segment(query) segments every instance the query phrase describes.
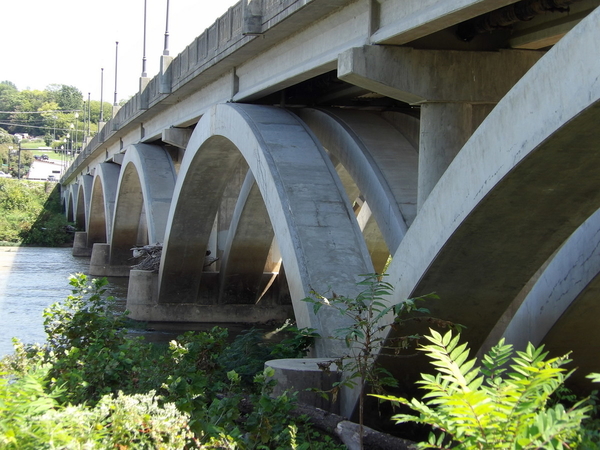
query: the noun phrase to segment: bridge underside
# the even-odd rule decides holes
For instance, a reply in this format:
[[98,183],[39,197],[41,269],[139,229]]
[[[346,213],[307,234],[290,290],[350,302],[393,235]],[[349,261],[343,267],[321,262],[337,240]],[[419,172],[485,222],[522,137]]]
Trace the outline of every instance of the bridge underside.
[[[574,386],[589,387],[583,376],[600,368],[597,353],[599,327],[598,276],[600,272],[600,151],[600,59],[591,57],[600,38],[600,12],[595,10],[547,52],[522,50],[538,46],[498,51],[431,49],[445,34],[416,39],[412,49],[384,39],[385,26],[372,35],[388,45],[363,45],[362,41],[319,68],[320,73],[277,91],[272,87],[238,101],[199,106],[199,120],[181,123],[153,137],[143,137],[73,179],[67,202],[68,213],[87,234],[80,241],[92,251],[94,275],[129,274],[128,308],[135,319],[154,321],[258,322],[295,320],[299,327],[313,327],[321,334],[314,355],[333,356],[345,352],[342,344],[327,338],[348,323],[324,308],[316,316],[302,299],[312,292],[355,295],[361,274],[386,271],[395,288],[394,301],[435,292],[441,297],[427,305],[436,317],[465,325],[464,338],[479,355],[504,336],[517,347],[545,343],[554,355],[572,351],[579,369],[573,379]],[[161,243],[160,267],[156,272],[129,270],[132,246]],[[428,368],[426,358],[397,359],[383,358],[400,380],[411,381]]]

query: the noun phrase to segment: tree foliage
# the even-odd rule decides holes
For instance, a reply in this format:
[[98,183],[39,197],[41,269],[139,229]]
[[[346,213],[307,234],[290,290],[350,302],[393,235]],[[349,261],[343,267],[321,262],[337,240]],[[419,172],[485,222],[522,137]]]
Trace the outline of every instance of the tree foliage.
[[430,344],[419,348],[430,357],[437,371],[436,375],[424,374],[418,384],[427,391],[422,400],[388,396],[380,397],[409,406],[420,415],[398,414],[393,417],[398,423],[413,422],[432,425],[436,431],[431,433],[428,442],[421,443],[420,448],[477,450],[482,449],[560,449],[571,448],[580,440],[582,431],[581,423],[587,418],[591,407],[583,400],[566,409],[561,403],[550,404],[551,397],[563,384],[569,374],[561,367],[569,362],[568,355],[549,359],[542,346],[537,349],[530,343],[524,351],[518,351],[513,357],[513,348],[502,340],[485,355],[479,367],[475,358],[469,360],[469,350],[466,343],[459,344],[460,335],[453,336],[451,331],[443,335],[431,329],[431,335],[426,337]]
[[[52,147],[58,148],[69,144],[72,140],[77,139],[72,147],[81,148],[89,127],[90,134],[97,133],[100,116],[100,101],[84,101],[83,95],[76,87],[62,84],[50,84],[44,91],[34,90],[25,90],[19,91],[12,82],[5,81],[0,83],[0,125],[11,134],[24,133],[34,136],[47,136]],[[111,115],[112,107],[110,103],[103,102],[103,121],[108,121]]]
[[0,178],[0,241],[16,244],[20,243],[44,246],[59,246],[71,241],[73,237],[65,217],[61,211],[60,196],[57,185],[49,182],[42,183],[38,182],[19,181],[14,179]]
[[160,347],[131,336],[126,327],[126,317],[116,309],[114,299],[106,296],[107,279],[89,280],[84,274],[78,274],[70,279],[72,293],[64,303],[55,304],[45,310],[45,329],[49,337],[45,346],[26,346],[16,341],[16,354],[0,362],[0,371],[6,370],[10,376],[0,377],[0,449],[71,448],[102,449],[205,449],[342,450],[330,437],[316,437],[303,419],[293,418],[289,414],[294,405],[294,395],[286,393],[278,397],[271,396],[274,381],[268,379],[273,372],[263,372],[262,365],[249,386],[242,384],[242,377],[233,370],[226,371],[221,362],[227,343],[227,330],[215,327],[209,332],[189,332]]

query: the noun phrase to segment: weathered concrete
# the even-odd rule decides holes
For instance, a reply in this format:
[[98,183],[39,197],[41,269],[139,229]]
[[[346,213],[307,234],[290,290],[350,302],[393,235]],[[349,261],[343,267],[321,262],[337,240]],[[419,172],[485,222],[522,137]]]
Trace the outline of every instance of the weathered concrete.
[[[119,173],[112,228],[114,232],[110,235],[110,264],[115,266],[124,265],[132,265],[131,259],[132,255],[131,248],[137,245],[163,243],[171,200],[176,178],[175,170],[170,156],[162,147],[143,144],[138,144],[128,148]],[[140,237],[140,226],[146,230],[143,237],[148,242],[139,242]],[[144,224],[140,224],[143,218]]]
[[91,254],[89,270],[89,275],[94,276],[99,276],[104,277],[108,276],[115,277],[124,277],[129,276],[130,266],[128,265],[114,265],[110,264],[110,250],[111,252],[110,244],[102,243],[94,243]]
[[[600,62],[586,57],[593,44],[600,36],[600,11],[595,11],[540,60],[497,105],[460,152],[435,187],[397,251],[390,267],[390,282],[396,286],[394,298],[398,300],[435,291],[442,300],[428,302],[433,315],[468,325],[462,338],[477,350],[511,302],[536,271],[576,228],[600,206],[598,179],[595,175],[600,168],[600,156],[596,150],[600,135],[597,122],[600,118],[600,85],[597,81],[600,70]],[[419,370],[418,364],[410,364],[409,370]]]
[[375,217],[387,245],[391,253],[395,252],[407,229],[407,224],[412,223],[416,214],[417,180],[417,153],[403,136],[388,122],[376,114],[357,111],[304,109],[297,113],[307,123],[328,151],[336,157],[346,169],[363,195]]
[[75,222],[77,227],[81,229],[87,229],[87,223],[86,219],[89,215],[89,206],[91,202],[91,196],[93,180],[93,177],[89,175],[83,175],[79,178],[75,208]]
[[227,241],[224,250],[220,273],[221,279],[220,284],[219,303],[241,303],[254,304],[260,293],[261,281],[269,253],[273,242],[274,234],[266,207],[252,173],[248,172],[240,192],[230,225]]
[[[219,257],[215,264],[211,265],[210,267],[220,271],[224,262],[227,257],[227,244],[231,233],[235,233],[233,221],[235,217],[235,211],[236,207],[240,201],[240,193],[246,177],[249,171],[247,163],[243,159],[239,161],[238,166],[233,172],[231,177],[228,181],[222,196],[215,223],[216,229],[214,233],[217,234],[212,238],[216,238],[216,251],[213,250],[213,256]],[[257,277],[262,276],[262,268]]]
[[105,243],[109,242],[111,235],[115,201],[120,170],[120,166],[112,163],[103,163],[97,166],[92,186],[87,227],[88,239],[88,247],[92,247],[96,243]]
[[192,130],[185,128],[171,128],[163,130],[162,135],[162,141],[168,144],[174,145],[179,148],[186,149],[187,145],[192,134]]
[[87,240],[88,240],[86,232],[76,232],[74,236],[74,240],[73,244],[72,255],[76,257],[87,257],[91,256],[92,250],[91,248],[87,247]]
[[376,273],[383,273],[390,254],[390,252],[386,244],[380,229],[372,213],[368,203],[364,202],[361,206],[357,215],[357,219],[359,226],[363,233],[364,238]]
[[316,407],[336,414],[340,414],[340,397],[331,395],[326,399],[318,393],[307,389],[316,389],[327,393],[333,388],[334,383],[341,381],[341,374],[335,364],[331,364],[331,360],[324,358],[304,358],[300,359],[280,359],[267,361],[264,367],[273,369],[275,373],[272,377],[277,383],[273,391],[272,396],[278,396],[288,391],[297,393],[298,402]]
[[155,322],[181,322],[237,323],[253,323],[260,324],[272,321],[280,324],[293,314],[292,305],[245,305],[241,304],[219,305],[192,303],[165,303],[157,301],[158,285],[158,274],[150,271],[130,270],[127,304],[131,319]]
[[572,351],[578,367],[577,371],[570,381],[591,389],[591,382],[583,377],[591,372],[598,370],[597,353],[594,348],[581,342],[581,338],[588,342],[600,342],[600,329],[597,325],[597,319],[600,314],[600,306],[597,301],[600,269],[600,210],[596,212],[584,222],[558,250],[541,273],[537,277],[523,296],[518,296],[495,326],[483,346],[484,349],[491,347],[502,337],[509,343],[522,350],[530,342],[537,346],[544,343],[553,355],[561,355]]
[[[376,46],[366,46],[348,50],[339,56],[338,77],[343,80],[381,94],[412,104],[421,104],[421,130],[419,144],[418,209],[422,205],[437,182],[460,149],[493,107],[542,55],[542,52],[521,51],[479,52],[422,50]],[[501,77],[495,75],[502,72]]]
[[[239,158],[244,157],[253,173],[267,208],[285,266],[296,319],[299,327],[312,326],[326,336],[341,325],[339,320],[322,314],[317,319],[301,299],[309,295],[311,287],[325,293],[332,282],[349,293],[355,291],[355,274],[373,272],[372,266],[353,213],[327,155],[300,121],[288,111],[260,106],[231,104],[218,106],[200,121],[190,141],[176,185],[160,272],[159,301],[167,303],[189,303],[195,301],[199,287],[202,260],[197,257],[204,254],[225,180]],[[317,351],[324,355],[331,352],[326,342],[321,342]],[[340,265],[348,268],[343,273],[336,269]]]

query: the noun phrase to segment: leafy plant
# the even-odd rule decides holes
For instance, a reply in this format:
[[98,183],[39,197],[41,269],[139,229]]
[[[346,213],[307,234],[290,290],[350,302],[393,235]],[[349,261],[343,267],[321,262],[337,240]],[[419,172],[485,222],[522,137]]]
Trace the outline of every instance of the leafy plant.
[[[312,345],[317,334],[314,329],[298,329],[287,320],[282,326],[269,333],[271,340],[265,341],[265,331],[255,328],[244,331],[238,335],[230,346],[224,350],[219,360],[226,371],[234,370],[242,377],[242,381],[245,386],[251,386],[256,375],[262,373],[265,362],[273,359],[296,358],[304,357]],[[276,342],[273,338],[284,336],[280,341]]]
[[[74,448],[253,449],[340,449],[328,436],[320,436],[304,421],[289,415],[295,404],[294,395],[286,393],[272,398],[272,383],[261,369],[255,377],[251,388],[243,385],[241,376],[234,370],[226,370],[222,363],[228,336],[227,330],[216,327],[208,332],[188,332],[163,347],[129,336],[126,316],[117,310],[114,299],[106,296],[107,279],[90,280],[84,275],[78,274],[70,279],[72,294],[62,304],[54,304],[45,311],[45,328],[49,338],[44,346],[31,346],[15,341],[15,354],[0,361],[0,422],[0,449]],[[295,332],[278,343],[260,343],[269,355],[298,355],[312,338],[309,333]],[[228,356],[235,361],[235,351]]]
[[107,283],[105,278],[92,280],[90,284],[86,275],[78,274],[70,278],[72,293],[64,303],[55,303],[44,311],[44,325],[47,336],[47,362],[52,364],[49,374],[52,386],[66,386],[65,397],[60,400],[75,403],[87,401],[96,402],[102,395],[119,390],[127,390],[131,392],[135,387],[141,371],[139,364],[145,358],[139,353],[147,351],[147,347],[139,345],[136,339],[127,336],[126,316],[117,311],[114,298],[105,296]]
[[485,355],[479,367],[475,358],[469,359],[467,344],[459,344],[460,335],[453,336],[451,331],[443,335],[431,329],[431,336],[425,336],[430,343],[419,348],[430,357],[437,370],[436,375],[424,374],[418,383],[427,391],[422,400],[388,396],[378,397],[410,406],[420,415],[397,414],[393,418],[397,423],[412,422],[432,425],[435,431],[430,434],[428,442],[421,443],[419,448],[458,449],[558,449],[569,448],[578,441],[581,423],[587,417],[591,407],[583,400],[566,409],[560,402],[551,406],[549,402],[551,395],[559,389],[570,374],[560,367],[569,362],[568,355],[546,360],[547,352],[530,344],[525,351],[518,351],[514,357],[512,347],[502,340]]
[[[363,280],[356,284],[365,288],[355,297],[340,296],[334,293],[328,298],[314,291],[310,292],[315,298],[305,298],[304,301],[312,303],[315,315],[324,307],[334,308],[351,323],[346,327],[335,329],[333,338],[343,341],[349,353],[332,360],[330,364],[335,364],[343,373],[343,380],[334,384],[331,393],[335,399],[341,387],[354,388],[359,385],[359,410],[360,444],[362,449],[364,414],[364,391],[367,384],[376,392],[383,393],[385,386],[393,387],[398,384],[389,371],[377,364],[376,361],[381,351],[385,350],[395,355],[401,350],[410,348],[421,336],[411,335],[392,338],[388,336],[391,327],[397,328],[409,321],[424,319],[419,315],[429,315],[428,309],[417,306],[417,302],[423,301],[428,298],[438,298],[433,294],[406,300],[396,304],[389,304],[388,297],[393,293],[393,286],[383,280],[386,275],[374,274],[365,274]],[[429,321],[442,327],[459,327],[449,322],[428,317]],[[384,323],[382,319],[389,314],[393,314],[394,319],[392,323]]]

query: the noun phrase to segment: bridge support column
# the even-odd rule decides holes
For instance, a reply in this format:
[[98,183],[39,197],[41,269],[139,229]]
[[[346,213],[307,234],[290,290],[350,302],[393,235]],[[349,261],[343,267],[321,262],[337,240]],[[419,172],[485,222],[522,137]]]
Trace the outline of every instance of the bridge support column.
[[419,175],[418,210],[455,156],[494,106],[539,59],[544,52],[512,50],[496,52],[476,52],[429,50],[418,50],[402,47],[365,46],[348,50],[340,55],[338,61],[338,78],[350,83],[407,103],[421,106],[421,126],[419,148]]
[[487,104],[427,102],[421,105],[421,116],[419,148],[417,208],[419,210],[426,199],[448,167],[465,143],[493,108],[495,104]]
[[92,249],[87,246],[87,232],[76,232],[74,236],[74,241],[73,245],[72,254],[75,257],[88,257],[92,254]]
[[130,312],[129,317],[135,320],[147,320],[150,310],[157,306],[158,282],[158,274],[151,271],[139,270],[130,270],[126,308]]
[[89,274],[93,276],[102,276],[125,277],[129,276],[130,266],[118,265],[120,266],[110,266],[110,244],[102,243],[95,243],[92,248],[90,264],[89,270]]

